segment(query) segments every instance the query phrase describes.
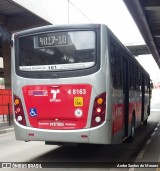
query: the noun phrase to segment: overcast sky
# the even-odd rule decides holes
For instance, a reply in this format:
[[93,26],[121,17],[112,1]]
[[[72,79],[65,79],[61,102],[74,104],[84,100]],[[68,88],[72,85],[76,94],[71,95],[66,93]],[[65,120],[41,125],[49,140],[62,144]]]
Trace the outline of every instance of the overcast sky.
[[[138,44],[144,44],[144,41],[135,24],[131,16],[122,0],[69,0],[78,7],[93,23],[102,23],[106,24],[123,43],[128,44],[133,44],[131,43]],[[72,18],[72,22],[81,22],[77,19],[77,15],[73,15],[72,17],[70,16]]]

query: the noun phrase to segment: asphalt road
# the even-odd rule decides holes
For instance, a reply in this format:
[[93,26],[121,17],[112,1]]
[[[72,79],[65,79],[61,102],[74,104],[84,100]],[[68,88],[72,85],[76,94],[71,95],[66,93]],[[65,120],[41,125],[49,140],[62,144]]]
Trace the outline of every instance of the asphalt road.
[[134,161],[137,156],[147,140],[160,120],[160,101],[159,99],[160,95],[160,91],[158,91],[153,93],[152,105],[151,114],[148,120],[148,124],[143,126],[136,130],[135,138],[133,142],[131,143],[124,142],[124,143],[117,145],[90,145],[92,146],[86,145],[78,147],[57,146],[53,145],[51,146],[47,146],[42,142],[23,142],[15,140],[14,132],[7,133],[3,134],[0,134],[0,161],[3,162],[50,162],[54,163],[54,168],[62,168],[59,170],[66,170],[66,168],[72,168],[70,170],[74,170],[74,166],[77,170],[106,170],[101,163],[111,162],[115,163],[122,162],[129,162]]

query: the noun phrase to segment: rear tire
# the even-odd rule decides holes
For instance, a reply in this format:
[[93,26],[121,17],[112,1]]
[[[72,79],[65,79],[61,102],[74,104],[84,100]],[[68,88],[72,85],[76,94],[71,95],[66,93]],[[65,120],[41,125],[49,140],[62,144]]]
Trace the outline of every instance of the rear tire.
[[143,120],[143,125],[146,125],[147,123],[147,118],[144,122]]

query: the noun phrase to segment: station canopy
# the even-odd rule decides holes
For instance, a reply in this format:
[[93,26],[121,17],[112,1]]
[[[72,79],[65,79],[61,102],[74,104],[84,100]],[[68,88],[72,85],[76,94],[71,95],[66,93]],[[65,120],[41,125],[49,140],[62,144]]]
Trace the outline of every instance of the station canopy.
[[[7,60],[11,60],[7,57],[11,55],[7,52],[9,48],[6,47],[6,39],[9,40],[10,40],[11,34],[14,32],[30,28],[47,25],[50,24],[50,23],[36,15],[30,11],[26,9],[18,4],[11,0],[0,0],[0,57],[2,57],[4,61],[4,70],[1,66],[0,69],[0,77],[4,77],[6,80],[8,76],[10,80],[10,73],[9,68],[11,67],[7,65]],[[6,59],[6,60],[4,59],[5,57]]]
[[[156,62],[160,69],[160,0],[123,0],[131,14],[139,29],[148,47]],[[132,48],[134,51],[135,49],[134,47],[134,49]]]

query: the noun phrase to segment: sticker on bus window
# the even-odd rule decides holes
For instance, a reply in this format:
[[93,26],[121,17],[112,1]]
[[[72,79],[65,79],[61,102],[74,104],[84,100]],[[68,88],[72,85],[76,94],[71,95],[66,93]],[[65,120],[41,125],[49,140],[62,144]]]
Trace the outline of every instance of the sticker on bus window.
[[77,107],[82,107],[83,105],[83,97],[74,97],[74,106]]
[[42,65],[32,66],[19,66],[19,70],[24,71],[48,71],[63,70],[81,69],[88,68],[94,66],[95,62],[86,62],[82,63],[77,63],[69,64],[71,63],[67,64],[63,64],[51,65],[43,65],[41,66]]

